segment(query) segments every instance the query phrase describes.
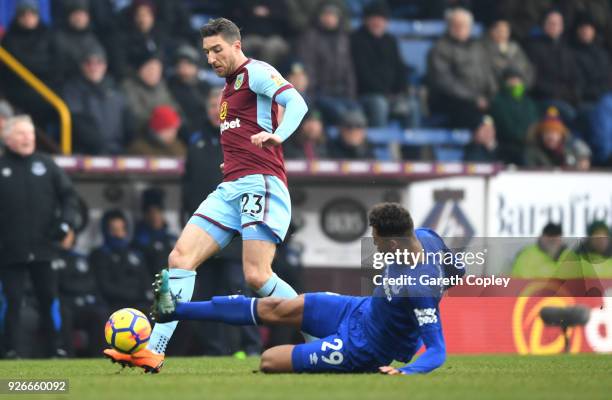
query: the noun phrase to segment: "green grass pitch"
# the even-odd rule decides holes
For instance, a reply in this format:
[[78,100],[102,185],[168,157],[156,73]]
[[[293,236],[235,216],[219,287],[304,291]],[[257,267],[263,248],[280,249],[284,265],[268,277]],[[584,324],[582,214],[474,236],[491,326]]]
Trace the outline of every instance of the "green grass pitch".
[[0,361],[0,378],[23,379],[69,379],[69,395],[44,394],[0,395],[0,398],[31,399],[162,399],[166,400],[253,399],[261,400],[320,399],[470,399],[612,399],[612,355],[584,355],[558,356],[450,356],[443,367],[429,375],[411,376],[385,376],[376,374],[324,375],[289,374],[267,375],[252,372],[257,369],[258,358],[239,360],[231,358],[194,357],[190,358],[168,358],[161,374],[148,376],[136,369],[124,369],[104,359]]

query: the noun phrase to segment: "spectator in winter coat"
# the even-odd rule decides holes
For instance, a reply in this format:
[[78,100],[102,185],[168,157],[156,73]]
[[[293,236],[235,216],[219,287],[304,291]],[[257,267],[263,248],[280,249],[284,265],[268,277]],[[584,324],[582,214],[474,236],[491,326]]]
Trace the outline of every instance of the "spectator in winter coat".
[[563,16],[557,10],[551,10],[544,16],[543,25],[544,35],[530,42],[527,48],[527,52],[536,70],[536,80],[533,90],[533,97],[547,104],[553,104],[559,107],[563,114],[573,118],[574,111],[571,107],[579,101],[580,78],[574,53],[563,38],[564,24]]
[[587,145],[579,139],[572,137],[570,131],[563,122],[560,117],[559,111],[551,106],[544,117],[538,124],[528,139],[528,145],[525,154],[526,167],[562,167],[586,170],[590,169],[590,162],[591,152]]
[[480,45],[470,39],[473,22],[472,14],[464,9],[453,9],[447,13],[448,33],[436,42],[428,55],[427,80],[431,96],[431,106],[434,111],[446,114],[449,118],[450,125],[454,127],[467,127],[474,126],[489,108],[489,103],[497,89],[497,82],[489,60]]
[[502,86],[491,104],[491,115],[495,121],[497,136],[500,146],[503,150],[505,162],[517,165],[523,165],[524,161],[524,154],[527,135],[531,126],[538,121],[539,115],[537,106],[535,102],[527,93],[522,74],[517,70],[510,68],[504,72],[504,76],[502,82]]
[[133,127],[133,119],[129,114],[126,98],[118,89],[112,79],[107,76],[107,58],[103,47],[92,47],[87,49],[80,63],[81,72],[79,77],[68,82],[63,89],[63,97],[71,112],[73,121],[73,139],[75,152],[86,154],[118,154],[123,153]]
[[366,132],[367,121],[364,115],[358,111],[352,111],[345,114],[340,126],[340,134],[338,139],[329,142],[328,153],[330,158],[338,159],[357,160],[369,160],[374,159],[374,153],[371,144],[368,142]]
[[66,5],[67,18],[63,25],[55,32],[55,38],[57,53],[57,58],[56,62],[60,69],[60,76],[63,83],[80,75],[80,65],[86,53],[92,48],[103,47],[91,28],[88,0],[70,0]]
[[486,57],[490,62],[497,82],[501,81],[504,71],[511,68],[517,71],[522,75],[523,82],[528,89],[534,84],[534,72],[533,67],[526,54],[518,43],[510,39],[511,35],[511,28],[510,23],[505,19],[499,18],[491,23],[486,35],[480,42],[483,48]]
[[581,99],[583,103],[587,103],[592,105],[598,101],[604,93],[608,91],[610,87],[609,83],[610,71],[610,58],[606,51],[597,44],[597,32],[592,18],[587,15],[581,15],[577,21],[576,30],[576,36],[574,46],[574,51],[580,79],[581,89]]
[[182,45],[177,50],[175,56],[175,63],[174,74],[168,81],[168,87],[173,96],[176,100],[185,114],[185,118],[184,122],[188,136],[197,132],[201,132],[205,125],[206,118],[201,111],[206,107],[208,94],[210,87],[206,82],[202,81],[198,78],[198,73],[200,62],[200,57],[198,51],[192,47],[187,45]]
[[306,31],[300,39],[298,45],[298,56],[304,63],[305,70],[309,77],[309,95],[320,109],[326,122],[338,123],[344,113],[357,107],[356,98],[356,84],[354,68],[350,50],[350,40],[348,35],[341,27],[343,17],[339,8],[330,4],[325,4],[320,10],[316,25]]
[[407,69],[401,58],[398,47],[397,39],[387,32],[387,27],[390,11],[385,1],[377,1],[365,8],[363,24],[351,37],[351,48],[357,81],[357,91],[367,116],[370,126],[385,126],[388,122],[394,97],[404,94],[407,89]]
[[474,131],[472,141],[465,147],[464,156],[464,161],[468,162],[493,163],[502,161],[502,155],[496,139],[496,135],[495,124],[493,120],[490,116],[486,115]]
[[[56,88],[59,83],[56,52],[53,37],[50,30],[41,22],[37,0],[21,0],[17,2],[15,16],[0,44],[39,79],[52,88]],[[2,64],[0,78],[2,84],[1,88],[9,101],[17,108],[28,112],[32,117],[37,125],[43,126],[51,122],[57,122],[57,112],[34,90],[8,68]]]
[[163,78],[163,65],[161,59],[158,54],[144,51],[138,58],[136,75],[131,76],[124,81],[122,85],[122,89],[127,99],[129,109],[135,119],[137,135],[145,135],[149,119],[154,108],[161,105],[171,105],[175,110],[179,110],[179,107],[169,90]]

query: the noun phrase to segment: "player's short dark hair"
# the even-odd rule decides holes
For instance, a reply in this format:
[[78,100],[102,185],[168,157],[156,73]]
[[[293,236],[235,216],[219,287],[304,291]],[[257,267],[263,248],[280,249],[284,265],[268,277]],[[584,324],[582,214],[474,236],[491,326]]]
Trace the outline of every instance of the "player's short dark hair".
[[410,213],[398,203],[382,203],[374,206],[369,213],[369,225],[376,230],[379,235],[385,237],[389,237],[412,236],[414,228],[414,224]]
[[202,38],[218,35],[222,36],[227,42],[233,42],[237,40],[241,40],[240,30],[237,25],[228,19],[224,18],[215,18],[217,19],[212,19],[205,25],[200,28],[200,31]]

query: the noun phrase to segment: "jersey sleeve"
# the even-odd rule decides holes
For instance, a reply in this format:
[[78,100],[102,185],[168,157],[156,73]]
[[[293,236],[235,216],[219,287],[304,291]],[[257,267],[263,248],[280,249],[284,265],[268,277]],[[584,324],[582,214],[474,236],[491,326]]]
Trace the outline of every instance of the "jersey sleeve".
[[272,99],[276,96],[284,91],[293,87],[289,82],[284,79],[278,71],[271,66],[260,62],[247,65],[249,77],[249,86],[252,91],[257,94],[263,95]]
[[427,373],[439,367],[445,362],[446,356],[446,351],[439,311],[437,299],[425,297],[423,298],[412,298],[413,309],[412,310],[418,323],[419,334],[426,348],[425,352],[419,356],[417,360],[401,368],[400,371],[405,374]]

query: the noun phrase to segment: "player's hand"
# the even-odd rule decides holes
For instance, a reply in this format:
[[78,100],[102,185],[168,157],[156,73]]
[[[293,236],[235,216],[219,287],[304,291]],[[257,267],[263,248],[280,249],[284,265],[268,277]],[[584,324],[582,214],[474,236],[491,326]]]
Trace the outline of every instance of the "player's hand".
[[221,163],[219,166],[220,169],[223,174],[224,172],[224,163]]
[[279,136],[272,133],[264,132],[259,133],[251,136],[251,142],[255,145],[260,148],[279,145],[283,142]]
[[380,368],[379,366],[379,370],[382,374],[391,375],[401,375],[404,373],[399,370],[398,369],[391,366],[381,366]]

